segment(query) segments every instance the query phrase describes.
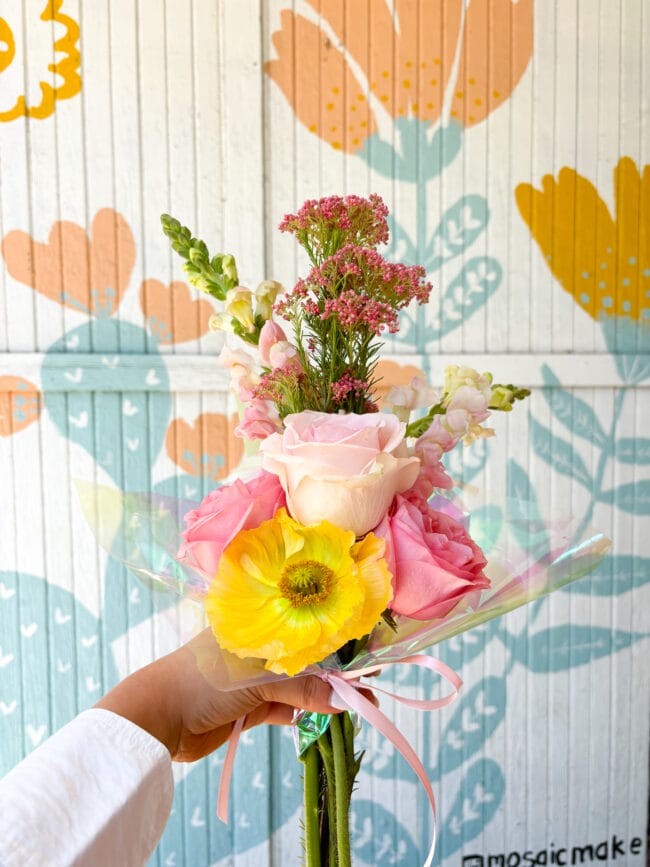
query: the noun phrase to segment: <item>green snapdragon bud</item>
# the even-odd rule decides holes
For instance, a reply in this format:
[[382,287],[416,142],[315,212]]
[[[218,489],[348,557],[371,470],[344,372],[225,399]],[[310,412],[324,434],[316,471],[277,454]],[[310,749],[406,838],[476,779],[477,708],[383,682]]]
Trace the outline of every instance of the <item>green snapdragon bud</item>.
[[228,291],[238,284],[238,279],[235,258],[230,254],[218,254],[211,260],[207,245],[200,239],[193,237],[190,230],[170,215],[164,213],[161,217],[161,224],[165,235],[169,238],[172,247],[184,260],[183,269],[188,276],[188,281],[196,287],[219,300],[224,300]]
[[488,405],[489,409],[500,411],[511,411],[515,401],[524,399],[530,395],[530,390],[517,387],[511,384],[506,385],[498,384],[493,386]]

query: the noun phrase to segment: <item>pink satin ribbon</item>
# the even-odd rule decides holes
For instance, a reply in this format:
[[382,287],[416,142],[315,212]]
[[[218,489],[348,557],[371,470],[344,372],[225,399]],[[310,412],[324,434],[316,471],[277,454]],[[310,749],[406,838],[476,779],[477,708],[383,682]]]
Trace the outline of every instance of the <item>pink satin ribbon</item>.
[[[434,794],[425,770],[419,758],[407,740],[387,716],[360,692],[361,688],[384,694],[407,706],[421,710],[436,710],[448,705],[455,700],[462,685],[462,680],[453,670],[437,659],[418,653],[394,662],[383,662],[359,669],[338,670],[332,669],[315,669],[309,673],[318,676],[330,685],[334,693],[340,700],[345,709],[356,712],[371,725],[380,731],[394,746],[411,766],[424,788],[430,803],[433,819],[433,836],[431,846],[424,867],[430,867],[433,861],[436,843],[436,806]],[[375,674],[394,664],[407,664],[429,669],[444,678],[454,688],[451,693],[438,699],[428,700],[408,699],[380,688],[367,681],[361,684],[360,677]],[[245,716],[236,721],[230,737],[222,772],[217,804],[217,815],[222,821],[227,822],[229,789],[235,754],[239,738],[245,722]]]

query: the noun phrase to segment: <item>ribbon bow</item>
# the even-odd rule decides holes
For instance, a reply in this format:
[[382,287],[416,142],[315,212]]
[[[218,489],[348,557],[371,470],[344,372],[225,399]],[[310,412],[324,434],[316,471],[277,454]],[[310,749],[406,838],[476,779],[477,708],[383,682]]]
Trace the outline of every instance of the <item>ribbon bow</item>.
[[[355,712],[384,735],[408,762],[419,779],[428,797],[433,817],[433,833],[430,851],[423,867],[431,867],[436,845],[436,806],[434,794],[425,770],[419,758],[405,737],[386,715],[360,692],[360,687],[384,694],[407,706],[420,710],[436,710],[448,705],[455,700],[462,685],[462,681],[458,674],[439,660],[422,654],[417,654],[395,661],[383,662],[362,668],[341,670],[331,669],[316,669],[312,672],[330,685],[335,695],[339,698],[343,709]],[[382,689],[369,682],[361,683],[360,677],[377,673],[394,664],[408,664],[428,669],[438,674],[452,686],[452,692],[442,698],[430,700],[409,699]],[[227,822],[229,789],[235,754],[246,717],[241,717],[235,723],[229,741],[220,783],[217,805],[217,815],[222,821]]]

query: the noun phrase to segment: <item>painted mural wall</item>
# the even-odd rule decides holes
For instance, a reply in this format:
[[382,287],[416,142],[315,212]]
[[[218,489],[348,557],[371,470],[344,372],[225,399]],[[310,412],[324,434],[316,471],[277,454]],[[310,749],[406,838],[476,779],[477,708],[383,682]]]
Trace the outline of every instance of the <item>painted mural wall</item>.
[[[498,438],[471,446],[451,468],[475,512],[475,527],[487,547],[498,541],[505,522],[516,525],[521,500],[533,503],[542,536],[546,519],[572,516],[576,538],[594,526],[613,537],[613,549],[596,572],[570,590],[437,647],[434,652],[460,672],[466,684],[457,705],[426,717],[386,702],[385,708],[418,749],[439,797],[440,865],[603,863],[645,865],[648,786],[650,587],[650,15],[644,0],[222,0],[82,2],[78,0],[0,0],[0,772],[4,772],[128,672],[175,646],[199,626],[199,609],[143,585],[98,549],[78,501],[76,479],[197,499],[235,469],[243,455],[226,376],[216,363],[221,337],[207,332],[212,303],[189,289],[159,227],[159,213],[171,212],[218,249],[235,254],[244,284],[271,277],[291,286],[306,264],[275,228],[283,215],[320,194],[380,192],[392,211],[390,256],[425,266],[438,291],[427,309],[406,316],[382,363],[385,377],[405,382],[419,369],[439,384],[446,363],[463,361],[534,389],[526,409],[496,422]],[[246,732],[237,760],[228,827],[214,816],[221,753],[179,772],[174,812],[152,863],[161,867],[299,863],[301,782],[287,731]],[[421,864],[429,845],[432,818],[411,771],[378,734],[362,732],[367,755],[353,809],[355,864],[383,866]],[[436,690],[428,675],[404,672],[385,678],[410,697]]]

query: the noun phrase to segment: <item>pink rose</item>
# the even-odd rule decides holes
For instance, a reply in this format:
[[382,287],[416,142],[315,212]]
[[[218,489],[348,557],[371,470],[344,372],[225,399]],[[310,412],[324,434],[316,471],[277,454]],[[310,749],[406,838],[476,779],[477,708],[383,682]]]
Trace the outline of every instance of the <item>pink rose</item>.
[[272,518],[278,509],[286,506],[285,496],[276,475],[262,471],[246,482],[238,479],[232,485],[225,485],[209,493],[199,506],[185,515],[186,530],[181,534],[185,540],[175,557],[178,561],[184,563],[209,580],[214,579],[223,550],[241,530],[257,528],[261,523]]
[[432,495],[435,489],[440,489],[449,490],[453,488],[454,484],[452,480],[447,473],[442,463],[438,461],[434,463],[422,463],[420,467],[419,473],[413,486],[407,491],[403,493],[404,498],[416,503],[428,501]]
[[406,490],[412,486],[418,474],[420,462],[418,458],[406,456],[404,437],[405,426],[393,414],[333,414],[306,411],[285,417],[285,432],[268,437],[261,445],[264,468],[278,475],[287,496],[288,510],[294,519],[304,524],[311,524],[326,520],[360,537],[376,526],[385,514],[395,494]]
[[475,544],[462,524],[449,515],[435,510],[426,504],[415,505],[398,495],[389,514],[373,532],[386,540],[386,558],[393,577],[394,596],[390,607],[393,612],[418,620],[432,620],[445,617],[463,597],[474,596],[465,600],[469,605],[476,604],[480,591],[488,587],[490,582],[483,572],[486,560],[480,548]]

